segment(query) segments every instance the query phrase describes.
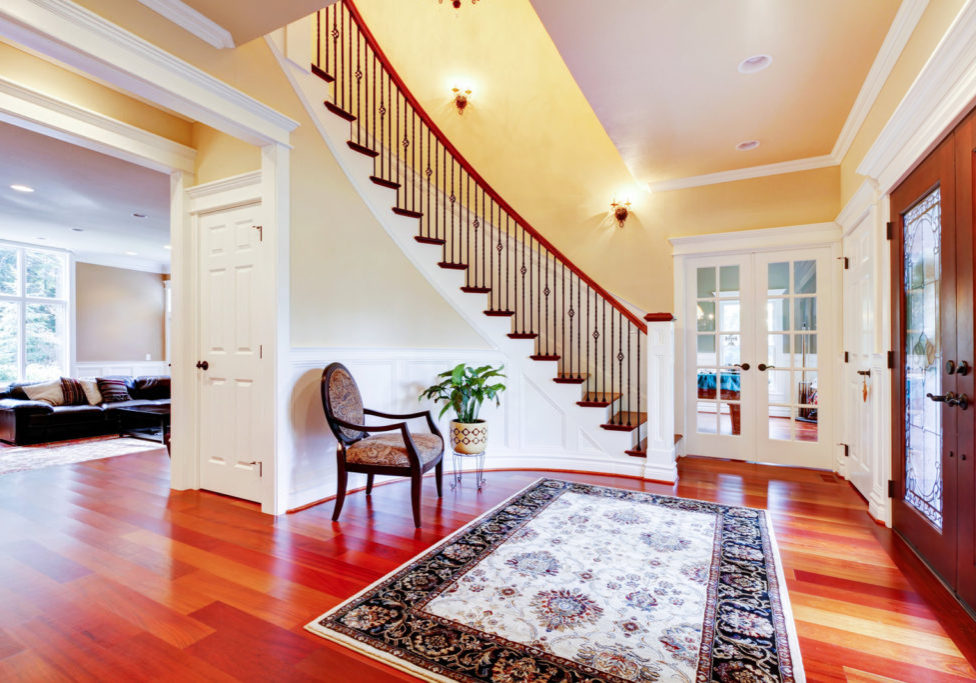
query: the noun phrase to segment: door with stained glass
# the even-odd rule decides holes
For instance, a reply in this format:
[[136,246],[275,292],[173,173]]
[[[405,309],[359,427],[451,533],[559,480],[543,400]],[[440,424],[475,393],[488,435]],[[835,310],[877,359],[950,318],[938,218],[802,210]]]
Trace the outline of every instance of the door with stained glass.
[[968,447],[958,439],[959,422],[972,415],[960,381],[972,372],[959,373],[961,362],[972,363],[972,359],[961,359],[957,351],[958,309],[971,309],[965,317],[971,320],[972,303],[957,297],[955,196],[956,188],[952,136],[948,137],[891,195],[893,227],[892,258],[892,309],[895,364],[893,382],[893,526],[951,586],[955,584],[957,573],[957,464],[962,457],[972,457]]

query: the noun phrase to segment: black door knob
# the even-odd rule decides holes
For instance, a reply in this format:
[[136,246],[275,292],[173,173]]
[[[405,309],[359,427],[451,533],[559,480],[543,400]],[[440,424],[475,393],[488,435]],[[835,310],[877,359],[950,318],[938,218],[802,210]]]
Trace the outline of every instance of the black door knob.
[[772,365],[767,365],[763,363],[760,363],[757,367],[759,371],[765,371],[768,369],[773,369],[776,367]]
[[963,410],[967,409],[969,405],[969,397],[964,393],[953,398],[947,401],[948,404],[954,407],[958,407]]
[[953,375],[956,371],[956,366],[955,362],[951,360],[947,360],[944,366],[946,375]]
[[960,361],[956,370],[956,374],[961,376],[965,376],[969,374],[971,367],[967,361]]
[[749,363],[742,363],[740,364],[736,364],[732,366],[738,368],[739,368],[744,371],[746,371],[750,370],[751,366]]
[[927,398],[935,402],[943,402],[953,406],[952,401],[956,400],[956,396],[953,392],[949,392],[943,395],[934,395],[930,393],[926,394]]
[[209,370],[209,365],[208,361],[204,360],[203,361],[199,361],[196,363],[196,367],[205,371]]

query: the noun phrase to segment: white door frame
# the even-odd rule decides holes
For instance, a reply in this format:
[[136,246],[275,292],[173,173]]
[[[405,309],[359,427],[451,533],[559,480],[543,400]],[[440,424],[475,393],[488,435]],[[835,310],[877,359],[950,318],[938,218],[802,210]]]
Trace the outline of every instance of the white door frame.
[[[261,510],[276,515],[286,511],[285,477],[279,475],[290,464],[287,407],[287,357],[290,346],[289,292],[289,134],[299,124],[273,109],[70,0],[6,0],[0,7],[0,36],[118,88],[245,141],[261,147],[260,196],[267,210],[264,228],[272,286],[264,303],[269,330],[265,353],[273,373],[268,412],[272,425],[274,452],[269,459],[267,493]],[[198,488],[200,479],[195,473],[198,441],[195,360],[197,331],[193,285],[189,285],[194,261],[188,261],[189,202],[185,191],[193,184],[195,151],[164,138],[50,96],[27,85],[0,79],[0,120],[170,174],[171,180],[171,232],[174,311],[172,324],[173,426],[171,485],[175,490]]]
[[[686,364],[686,336],[695,321],[684,320],[681,314],[687,308],[687,298],[693,294],[687,291],[687,263],[694,258],[817,247],[830,247],[832,263],[838,264],[830,272],[832,306],[837,318],[831,335],[825,336],[820,341],[824,346],[824,356],[830,355],[836,368],[843,359],[840,340],[843,327],[841,318],[842,304],[842,266],[839,261],[841,250],[841,229],[835,222],[813,224],[673,238],[668,239],[673,248],[674,268],[674,310],[678,312],[675,334],[675,405],[682,407],[675,411],[675,428],[678,433],[685,434],[696,426],[687,421],[685,376]],[[839,401],[833,400],[830,424],[839,425]],[[834,434],[823,434],[821,438],[832,444],[836,440]],[[834,462],[840,446],[834,445]]]

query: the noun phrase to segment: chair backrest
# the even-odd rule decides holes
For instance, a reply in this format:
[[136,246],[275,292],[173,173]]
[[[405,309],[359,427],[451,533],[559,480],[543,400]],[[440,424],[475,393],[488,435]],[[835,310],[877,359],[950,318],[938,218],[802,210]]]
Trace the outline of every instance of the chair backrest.
[[346,367],[339,363],[332,363],[324,369],[321,381],[321,393],[324,412],[329,425],[337,439],[347,445],[359,440],[365,436],[364,432],[340,426],[335,422],[336,418],[354,424],[364,425],[364,408],[361,394],[355,381]]

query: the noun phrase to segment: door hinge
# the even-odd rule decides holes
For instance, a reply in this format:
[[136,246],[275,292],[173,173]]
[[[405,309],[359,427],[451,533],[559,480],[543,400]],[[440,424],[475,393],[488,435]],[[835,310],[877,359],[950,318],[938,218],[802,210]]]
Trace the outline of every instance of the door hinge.
[[841,443],[837,445],[839,445],[843,446],[844,452],[844,456],[849,458],[850,454],[850,448],[849,444],[843,443]]
[[896,488],[896,482],[893,480],[888,480],[887,486],[888,490],[888,498],[895,498]]
[[251,227],[259,231],[259,241],[263,243],[263,226],[258,225],[254,225]]
[[259,359],[263,359],[263,345],[259,345]]
[[894,356],[894,351],[887,351],[887,368],[893,371],[895,363]]
[[844,270],[848,270],[849,268],[849,258],[847,257],[837,257],[837,260],[842,260],[843,262],[843,266]]
[[250,466],[257,466],[259,471],[259,477],[263,477],[263,461],[253,461],[246,463],[243,463]]
[[894,223],[890,221],[886,223],[886,240],[892,240],[894,235]]
[[844,361],[845,363],[849,363],[849,352],[845,351],[844,354]]

